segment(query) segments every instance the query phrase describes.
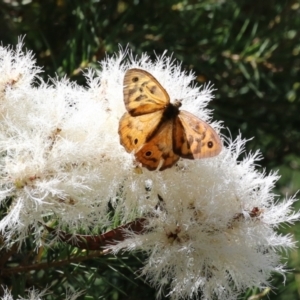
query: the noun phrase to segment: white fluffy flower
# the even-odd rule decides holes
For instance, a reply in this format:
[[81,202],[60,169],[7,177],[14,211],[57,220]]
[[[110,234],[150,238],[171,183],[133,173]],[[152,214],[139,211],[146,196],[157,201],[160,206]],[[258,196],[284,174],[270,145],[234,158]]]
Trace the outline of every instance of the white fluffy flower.
[[[242,153],[245,142],[239,137],[225,148],[218,157],[192,162],[183,160],[177,168],[158,173],[150,179],[150,174],[136,175],[135,189],[130,192],[130,187],[124,206],[129,206],[134,198],[143,211],[153,212],[148,219],[147,232],[143,234],[127,233],[130,238],[110,248],[116,252],[122,249],[146,251],[149,257],[142,271],[153,285],[162,288],[167,285],[172,299],[192,298],[201,292],[203,299],[236,299],[236,295],[251,287],[264,287],[269,285],[268,280],[272,271],[283,272],[283,267],[279,262],[278,250],[291,248],[295,245],[290,236],[283,236],[275,232],[273,228],[284,222],[291,223],[299,218],[299,213],[293,215],[291,205],[296,200],[290,199],[277,204],[271,191],[278,177],[274,174],[266,175],[255,170],[255,162],[259,157],[258,153],[249,156],[238,163],[237,158]],[[143,189],[136,191],[139,186],[147,187],[147,196],[138,198]]]
[[[0,298],[3,300],[15,300],[13,299],[22,300],[40,300],[45,299],[48,293],[50,293],[47,287],[46,289],[45,289],[41,291],[34,289],[34,288],[27,290],[27,295],[24,297],[18,296],[18,298],[14,298],[9,289],[10,288],[8,288],[4,286],[0,286],[3,290],[3,296]],[[80,291],[78,292],[73,292],[67,289],[66,292],[65,300],[75,300],[79,298],[79,297],[84,293]]]
[[[105,69],[99,78],[90,81],[90,89],[84,89],[66,80],[53,80],[51,85],[42,82],[36,87],[39,70],[34,64],[30,53],[22,54],[20,43],[15,51],[10,48],[0,48],[0,84],[1,88],[0,103],[0,151],[1,155],[0,172],[1,187],[0,200],[1,205],[9,204],[8,214],[0,221],[0,230],[9,241],[15,233],[21,239],[26,237],[28,225],[33,225],[38,229],[37,222],[44,216],[54,215],[61,220],[60,225],[71,225],[75,232],[77,227],[84,227],[107,223],[107,212],[108,202],[116,197],[128,169],[122,167],[127,155],[119,144],[118,129],[118,115],[110,112],[117,110],[117,103],[122,104],[122,87],[121,79],[124,73],[123,68]],[[115,61],[115,65],[119,65],[122,55]]]
[[[180,160],[176,166],[161,172],[144,169],[138,173],[134,167],[133,155],[126,152],[119,142],[118,129],[119,120],[125,111],[123,99],[123,79],[125,70],[129,68],[141,68],[147,70],[163,85],[172,100],[182,99],[182,108],[189,111],[205,121],[210,122],[211,112],[205,108],[212,97],[212,88],[190,87],[194,76],[180,72],[180,66],[164,55],[152,63],[147,55],[137,59],[121,51],[114,58],[108,58],[101,63],[101,71],[97,74],[89,70],[85,73],[89,88],[83,88],[66,80],[52,80],[52,85],[42,82],[38,77],[40,69],[35,66],[31,53],[23,54],[19,43],[16,52],[9,48],[0,48],[0,165],[0,205],[10,205],[7,214],[0,222],[0,231],[8,240],[16,234],[20,240],[25,237],[29,224],[38,231],[37,222],[45,216],[59,218],[59,226],[70,225],[74,228],[108,224],[107,213],[108,203],[112,203],[125,222],[141,216],[147,218],[147,231],[141,234],[128,233],[128,239],[110,248],[115,252],[121,250],[143,250],[149,255],[142,272],[152,284],[162,290],[167,285],[169,293],[174,299],[191,298],[201,293],[203,299],[235,299],[237,294],[252,286],[263,287],[268,285],[268,279],[272,271],[283,272],[279,259],[278,250],[295,247],[291,237],[278,235],[274,229],[282,222],[292,223],[299,218],[299,213],[293,213],[291,206],[295,199],[289,199],[279,203],[271,192],[278,175],[260,173],[255,168],[255,163],[260,157],[257,152],[237,161],[244,148],[245,141],[239,137],[234,141],[229,141],[217,157],[199,160]],[[217,121],[211,124],[217,131],[221,128]]]

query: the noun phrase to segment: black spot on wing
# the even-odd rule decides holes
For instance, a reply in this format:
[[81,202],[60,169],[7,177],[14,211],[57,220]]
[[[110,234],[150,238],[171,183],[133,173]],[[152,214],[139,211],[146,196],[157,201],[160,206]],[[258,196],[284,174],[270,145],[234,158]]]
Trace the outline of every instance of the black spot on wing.
[[135,88],[128,89],[128,95],[130,96],[137,92],[138,88],[137,90],[137,87],[133,87]]
[[155,86],[154,84],[149,90],[151,94],[154,94],[156,92],[157,88],[156,84]]
[[214,147],[214,143],[211,141],[210,140],[207,144],[208,148],[210,148],[210,149]]
[[134,99],[134,101],[139,102],[145,99],[147,99],[147,96],[145,95],[141,95],[137,97]]

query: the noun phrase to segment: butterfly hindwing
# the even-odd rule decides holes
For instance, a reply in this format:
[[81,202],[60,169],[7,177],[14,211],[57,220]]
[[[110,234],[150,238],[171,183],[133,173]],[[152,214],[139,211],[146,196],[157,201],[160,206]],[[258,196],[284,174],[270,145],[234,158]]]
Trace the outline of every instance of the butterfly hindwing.
[[159,129],[152,138],[143,146],[142,146],[140,150],[136,152],[135,156],[138,162],[142,164],[142,165],[150,170],[154,170],[158,169],[161,171],[172,166],[179,160],[179,156],[173,152],[172,141],[173,124],[173,120],[163,123]]
[[163,109],[170,103],[170,99],[168,94],[158,81],[149,73],[143,70],[139,69],[130,69],[125,73],[124,80],[124,86],[123,90],[124,96],[124,100],[127,111],[133,116],[151,113]]
[[120,120],[119,125],[119,131],[120,141],[121,145],[123,145],[127,152],[137,151],[141,146],[145,144],[152,135],[154,131],[157,127],[162,117],[163,111],[158,111],[150,114],[142,115],[136,117],[132,117],[129,113],[125,113]]
[[196,116],[186,111],[181,110],[175,121],[175,124],[173,134],[173,144],[174,152],[184,158],[195,159],[211,157],[215,156],[219,154],[222,148],[222,144],[220,139],[218,135],[215,131],[210,125],[196,117]]

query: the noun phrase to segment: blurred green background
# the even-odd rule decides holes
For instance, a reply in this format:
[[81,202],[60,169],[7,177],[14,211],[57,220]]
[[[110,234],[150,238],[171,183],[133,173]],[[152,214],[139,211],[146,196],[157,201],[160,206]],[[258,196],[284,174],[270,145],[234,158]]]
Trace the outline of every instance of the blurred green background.
[[[242,0],[183,0],[119,0],[2,0],[0,4],[0,40],[4,46],[17,44],[18,37],[26,35],[24,41],[27,49],[32,50],[37,59],[37,65],[44,67],[44,78],[66,75],[81,84],[86,84],[79,69],[87,67],[99,68],[98,62],[104,58],[106,53],[112,54],[128,44],[135,54],[146,52],[154,57],[166,50],[182,63],[182,69],[196,71],[198,84],[212,82],[217,90],[210,106],[214,111],[214,120],[224,120],[224,125],[229,128],[234,139],[240,131],[244,138],[255,137],[247,145],[247,151],[261,150],[264,157],[259,166],[268,172],[278,169],[281,176],[274,192],[283,198],[294,194],[300,187],[300,0],[264,0],[260,1]],[[66,287],[87,292],[79,299],[142,299],[154,299],[155,291],[133,273],[141,267],[144,257],[126,254],[118,258],[112,256],[86,261],[78,265],[72,264],[29,273],[22,272],[9,277],[0,275],[0,283],[11,286],[14,295],[24,295],[24,289],[34,285],[38,290],[51,285],[47,299],[62,299]],[[299,251],[292,251],[286,265],[291,269],[284,286],[282,276],[274,275],[272,281],[275,290],[262,299],[291,300],[300,299],[300,266]],[[43,252],[43,256],[49,261],[54,261],[76,251],[68,246]],[[279,229],[284,233],[291,233],[300,240],[299,225]],[[242,299],[248,299],[259,292],[255,290],[246,292]],[[29,241],[22,251],[26,254],[32,247]],[[19,262],[18,257],[13,257],[14,262]],[[228,135],[228,131],[224,129],[223,134]]]

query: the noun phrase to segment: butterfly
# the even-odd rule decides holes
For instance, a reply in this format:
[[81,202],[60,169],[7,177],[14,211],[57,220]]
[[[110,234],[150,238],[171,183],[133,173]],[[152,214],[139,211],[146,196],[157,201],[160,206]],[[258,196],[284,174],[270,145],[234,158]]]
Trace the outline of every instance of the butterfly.
[[149,170],[163,170],[171,167],[178,161],[180,157],[190,159],[197,159],[211,157],[218,155],[223,147],[220,138],[214,129],[208,124],[187,111],[179,110],[181,102],[177,100],[173,103],[170,102],[170,98],[168,94],[161,84],[150,73],[141,69],[133,68],[126,71],[123,86],[124,101],[127,112],[120,119],[118,132],[120,139],[120,143],[128,153],[134,153],[136,161]]

